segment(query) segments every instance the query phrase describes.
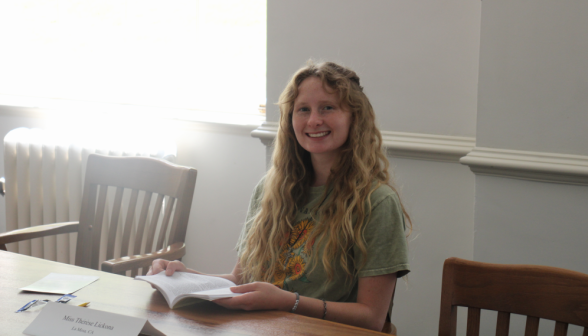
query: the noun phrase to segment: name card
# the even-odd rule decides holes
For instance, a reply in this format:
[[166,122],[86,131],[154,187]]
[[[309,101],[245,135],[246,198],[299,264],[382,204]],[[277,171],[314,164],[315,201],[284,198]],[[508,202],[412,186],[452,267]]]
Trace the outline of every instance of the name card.
[[53,335],[74,336],[82,336],[86,335],[99,336],[137,336],[139,333],[152,336],[166,336],[151,325],[147,319],[140,318],[122,315],[54,302],[48,302],[36,318],[22,333],[33,336],[49,336]]

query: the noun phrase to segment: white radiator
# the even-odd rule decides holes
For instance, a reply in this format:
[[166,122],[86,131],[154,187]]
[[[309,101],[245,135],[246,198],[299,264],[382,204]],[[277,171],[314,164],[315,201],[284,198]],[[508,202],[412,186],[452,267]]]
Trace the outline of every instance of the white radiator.
[[[175,162],[176,150],[175,144],[166,139],[162,139],[155,144],[151,141],[138,141],[134,137],[132,142],[141,144],[141,148],[132,149],[131,144],[125,142],[124,138],[112,141],[113,134],[105,134],[109,141],[103,141],[109,145],[94,145],[97,143],[88,139],[69,139],[61,134],[54,134],[38,129],[19,128],[9,132],[4,139],[4,171],[6,182],[6,231],[44,224],[72,221],[78,221],[81,204],[83,181],[87,157],[92,153],[117,156],[148,156],[161,158]],[[73,264],[75,259],[75,247],[77,233],[35,239],[6,245],[9,251],[61,262]]]

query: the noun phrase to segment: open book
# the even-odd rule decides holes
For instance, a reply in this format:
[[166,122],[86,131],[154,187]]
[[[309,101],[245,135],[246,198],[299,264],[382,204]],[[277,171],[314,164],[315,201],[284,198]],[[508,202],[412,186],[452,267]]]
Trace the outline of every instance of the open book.
[[230,287],[237,286],[232,282],[223,278],[184,272],[176,272],[171,276],[166,276],[164,270],[156,275],[144,276],[136,276],[135,279],[140,280],[147,281],[160,291],[166,300],[170,308],[172,309],[191,304],[197,301],[208,300],[213,300],[238,296],[244,293],[234,293],[230,291]]

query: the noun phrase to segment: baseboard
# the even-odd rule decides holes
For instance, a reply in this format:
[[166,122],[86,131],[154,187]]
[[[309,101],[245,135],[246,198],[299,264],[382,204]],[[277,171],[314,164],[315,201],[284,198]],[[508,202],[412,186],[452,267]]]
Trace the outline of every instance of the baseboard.
[[[385,131],[381,131],[383,142],[389,156],[425,160],[453,162],[458,163],[460,158],[468,154],[475,147],[475,139],[468,137],[461,137],[437,135],[412,133]],[[254,137],[258,138],[267,146],[271,145],[277,133],[278,127],[278,122],[265,122],[250,134]]]
[[496,176],[514,178],[536,181],[582,185],[588,185],[588,156],[573,155],[541,152],[537,152],[475,147],[468,155],[460,159],[461,164],[468,165],[474,174]]

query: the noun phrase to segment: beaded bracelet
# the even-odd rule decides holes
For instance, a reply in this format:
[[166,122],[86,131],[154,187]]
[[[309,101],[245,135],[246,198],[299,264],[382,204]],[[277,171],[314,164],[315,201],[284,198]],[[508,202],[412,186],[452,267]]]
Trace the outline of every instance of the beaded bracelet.
[[324,310],[322,318],[324,320],[326,318],[327,312],[327,303],[324,299],[322,300],[324,304]]
[[292,309],[291,308],[291,312],[294,313],[296,310],[299,303],[299,294],[298,292],[294,292],[294,293],[296,296],[296,300],[294,305]]

